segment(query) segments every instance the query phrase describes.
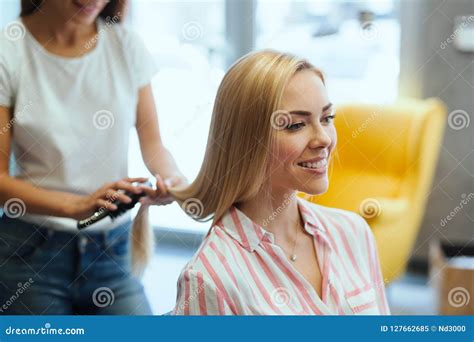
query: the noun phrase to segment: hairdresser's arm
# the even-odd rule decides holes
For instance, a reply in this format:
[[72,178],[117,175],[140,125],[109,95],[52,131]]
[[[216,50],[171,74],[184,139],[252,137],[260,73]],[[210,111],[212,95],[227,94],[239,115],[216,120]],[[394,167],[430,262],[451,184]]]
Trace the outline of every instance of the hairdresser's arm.
[[157,180],[157,186],[158,194],[147,193],[151,197],[166,194],[166,187],[186,182],[185,178],[179,170],[173,157],[163,144],[160,133],[157,113],[152,91],[151,84],[140,89],[137,111],[136,127],[140,144],[141,151],[144,162],[150,172],[154,175],[158,175]]
[[0,106],[0,206],[3,206],[8,200],[13,199],[20,204],[22,212],[37,214],[80,219],[91,215],[97,208],[104,207],[114,210],[117,208],[106,199],[111,196],[126,201],[128,197],[123,194],[118,192],[119,189],[126,190],[133,190],[138,191],[137,187],[132,187],[131,182],[139,180],[142,181],[146,178],[126,179],[104,185],[91,195],[85,196],[64,192],[48,190],[10,176],[9,173],[11,134],[14,124],[12,109],[6,107]]

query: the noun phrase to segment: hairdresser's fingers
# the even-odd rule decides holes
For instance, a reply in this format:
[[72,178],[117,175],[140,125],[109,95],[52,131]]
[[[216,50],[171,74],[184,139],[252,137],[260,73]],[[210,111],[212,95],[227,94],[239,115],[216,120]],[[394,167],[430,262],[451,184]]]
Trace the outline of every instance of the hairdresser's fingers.
[[102,199],[97,199],[95,204],[97,209],[105,208],[106,209],[113,211],[117,210],[117,206],[109,201]]
[[152,205],[155,204],[159,205],[171,203],[174,199],[168,194],[167,187],[161,176],[157,174],[156,177],[156,190],[146,186],[142,185],[138,187],[146,193],[147,197],[140,200],[142,204]]
[[142,192],[142,191],[139,186],[136,186],[126,181],[122,180],[115,183],[113,188],[117,190],[123,190],[138,194]]
[[102,196],[104,199],[110,202],[113,202],[117,199],[118,195],[118,191],[111,189],[107,189],[105,192],[104,196]]
[[106,192],[106,200],[110,201],[108,202],[113,202],[117,200],[123,203],[130,203],[132,200],[129,196],[125,195],[122,191],[118,191],[110,189]]
[[150,197],[144,197],[140,199],[140,203],[144,205],[166,205],[171,203],[175,201],[174,197],[170,196],[167,196],[163,197],[159,197],[155,199],[151,199]]
[[173,196],[166,196],[166,197],[158,199],[158,201],[160,205],[164,205],[172,203],[176,200],[175,199]]
[[168,195],[163,196],[156,199],[156,202],[160,204],[166,203],[170,203],[174,201],[175,199],[172,195],[168,194]]
[[94,200],[94,201],[100,199],[105,199],[107,195],[107,193],[110,188],[107,188],[105,185],[103,186],[97,190],[92,194],[91,193],[90,198]]
[[138,187],[141,189],[144,193],[145,191],[146,196],[151,198],[153,199],[159,196],[156,191],[152,188],[147,186],[142,186],[144,185]]
[[140,199],[140,203],[144,204],[153,205],[159,205],[171,203],[176,200],[175,199],[171,194],[166,194],[168,195],[160,196],[153,198],[149,196],[143,197]]
[[153,202],[149,197],[144,197],[140,198],[139,202],[141,205],[145,205],[149,206],[154,204],[154,200]]
[[175,177],[170,177],[164,180],[164,184],[166,185],[167,189],[175,187],[175,186],[187,183],[187,179],[183,177],[177,176],[173,176]]
[[111,183],[107,183],[102,186],[93,193],[93,196],[96,197],[104,197],[105,193],[111,188],[112,188],[114,183],[113,182]]
[[165,196],[167,193],[167,188],[162,178],[159,174],[157,174],[155,175],[156,179],[156,191],[159,197],[160,196]]
[[128,177],[127,177],[122,180],[130,183],[138,182],[141,183],[147,182],[149,178],[143,177],[136,177],[134,178]]

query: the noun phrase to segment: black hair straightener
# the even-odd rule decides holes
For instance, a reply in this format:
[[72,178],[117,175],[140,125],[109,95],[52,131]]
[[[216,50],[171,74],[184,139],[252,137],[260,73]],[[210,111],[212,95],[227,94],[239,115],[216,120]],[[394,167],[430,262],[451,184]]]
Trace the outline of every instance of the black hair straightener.
[[[103,207],[99,209],[91,216],[87,218],[78,221],[77,226],[78,229],[82,229],[86,228],[99,221],[107,217],[111,217],[112,220],[123,214],[127,211],[131,209],[137,204],[141,197],[147,196],[144,191],[138,194],[127,191],[124,194],[129,197],[133,200],[129,203],[123,203],[118,200],[111,202],[117,206],[117,210],[113,211]],[[152,187],[150,182],[140,183],[148,187]]]

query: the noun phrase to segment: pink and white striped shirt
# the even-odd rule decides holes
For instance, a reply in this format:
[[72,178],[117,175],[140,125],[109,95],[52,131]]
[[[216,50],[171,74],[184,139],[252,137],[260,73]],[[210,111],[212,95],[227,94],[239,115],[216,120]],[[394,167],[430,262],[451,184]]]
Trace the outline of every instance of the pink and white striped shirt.
[[362,217],[349,211],[321,206],[298,198],[298,207],[304,223],[304,229],[314,237],[317,255],[322,275],[322,294],[320,298],[312,286],[290,262],[282,249],[274,243],[273,234],[256,224],[242,212],[235,207],[231,207],[217,224],[213,226],[195,255],[183,270],[179,278],[177,302],[172,314],[181,315],[349,315],[353,314],[372,315],[390,314],[381,273],[375,241],[371,229]]

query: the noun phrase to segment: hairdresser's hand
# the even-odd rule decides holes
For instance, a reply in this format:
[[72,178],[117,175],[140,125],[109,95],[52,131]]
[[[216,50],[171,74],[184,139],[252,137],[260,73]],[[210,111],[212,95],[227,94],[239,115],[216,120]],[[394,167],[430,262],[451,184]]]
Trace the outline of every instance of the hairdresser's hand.
[[137,182],[141,183],[147,181],[149,178],[138,177],[140,178],[128,178],[128,177],[115,182],[107,183],[90,195],[82,196],[72,195],[71,200],[68,206],[68,216],[77,220],[83,219],[89,217],[96,211],[101,208],[104,208],[113,211],[117,210],[117,206],[113,202],[117,200],[124,203],[130,203],[132,199],[123,193],[127,191],[134,193],[140,193],[144,191],[138,186],[133,185],[132,183]]
[[167,190],[178,185],[188,184],[186,178],[182,176],[177,176],[169,178],[163,180],[159,174],[155,175],[156,179],[156,190],[146,186],[140,186],[140,189],[143,189],[147,195],[147,196],[140,199],[140,203],[144,205],[166,205],[171,203],[175,200],[173,196]]

